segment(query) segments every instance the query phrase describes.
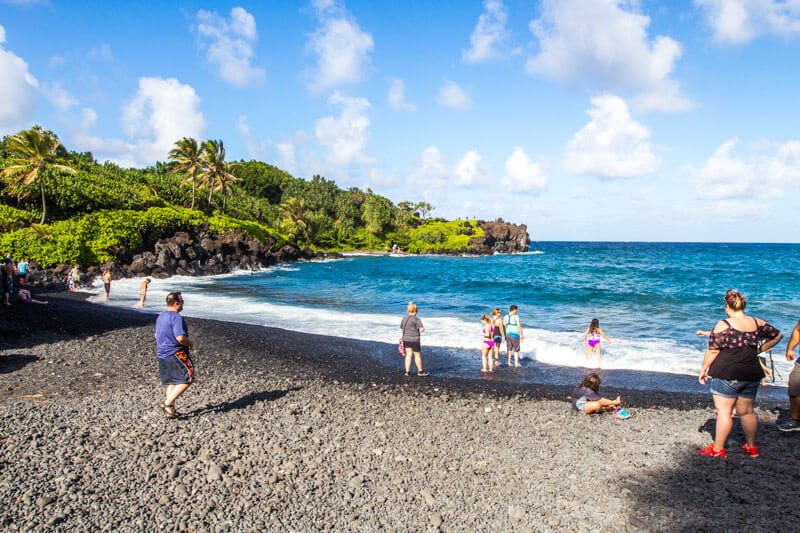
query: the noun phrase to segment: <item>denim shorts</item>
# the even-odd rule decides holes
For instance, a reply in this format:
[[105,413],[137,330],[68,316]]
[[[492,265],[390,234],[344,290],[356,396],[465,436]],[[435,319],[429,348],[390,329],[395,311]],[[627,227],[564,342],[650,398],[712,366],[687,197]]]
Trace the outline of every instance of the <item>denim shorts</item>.
[[736,398],[740,397],[755,400],[760,385],[760,381],[727,380],[714,378],[711,383],[711,394],[727,398]]

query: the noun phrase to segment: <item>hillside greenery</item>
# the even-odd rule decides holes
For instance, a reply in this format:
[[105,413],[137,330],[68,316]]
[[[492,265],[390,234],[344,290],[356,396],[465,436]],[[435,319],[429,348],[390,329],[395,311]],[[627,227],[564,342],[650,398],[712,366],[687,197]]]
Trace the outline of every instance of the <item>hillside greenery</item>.
[[308,180],[296,177],[272,165],[258,161],[226,162],[223,141],[184,139],[177,140],[168,160],[143,169],[123,168],[111,162],[98,163],[90,152],[73,152],[62,146],[56,134],[38,126],[0,139],[0,252],[26,257],[44,267],[65,263],[96,265],[111,259],[126,261],[161,238],[202,226],[213,233],[225,233],[239,229],[262,241],[273,240],[280,246],[292,240],[302,247],[328,251],[389,250],[394,244],[411,253],[458,250],[468,247],[470,237],[483,235],[475,221],[450,222],[428,218],[434,207],[424,202],[394,202],[369,190],[343,189],[318,174]]

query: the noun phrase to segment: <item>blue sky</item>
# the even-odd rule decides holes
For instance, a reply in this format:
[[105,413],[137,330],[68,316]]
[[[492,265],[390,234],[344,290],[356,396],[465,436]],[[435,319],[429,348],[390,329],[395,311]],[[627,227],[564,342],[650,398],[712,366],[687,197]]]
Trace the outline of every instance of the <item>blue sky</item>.
[[317,173],[345,187],[369,188],[394,200],[428,201],[435,207],[434,216],[504,220],[527,224],[533,240],[712,241],[798,242],[796,218],[800,187],[800,0],[550,0],[402,1],[117,2],[0,0],[0,134],[10,134],[38,123],[58,133],[68,149],[92,152],[97,159],[141,168],[163,159],[179,137],[223,139],[229,160],[258,158],[306,179]]

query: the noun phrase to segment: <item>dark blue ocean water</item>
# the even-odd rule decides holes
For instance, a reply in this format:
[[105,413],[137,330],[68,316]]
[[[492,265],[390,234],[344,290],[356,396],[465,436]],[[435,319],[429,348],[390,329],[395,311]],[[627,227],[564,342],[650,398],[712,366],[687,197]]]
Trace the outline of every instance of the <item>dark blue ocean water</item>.
[[[694,335],[697,329],[709,329],[725,315],[722,298],[727,288],[736,288],[748,297],[747,312],[766,320],[788,335],[800,315],[800,244],[773,244],[539,242],[526,254],[476,257],[362,255],[335,261],[288,264],[255,274],[246,273],[208,278],[177,278],[153,281],[151,301],[162,301],[159,293],[178,288],[187,294],[186,314],[396,344],[407,301],[416,301],[425,327],[423,355],[429,355],[434,374],[479,376],[480,316],[499,306],[505,313],[511,303],[519,306],[526,337],[522,347],[525,366],[521,372],[509,369],[490,379],[535,380],[551,372],[557,382],[560,368],[583,369],[585,349],[581,337],[592,318],[597,318],[613,343],[604,343],[604,369],[654,372],[655,378],[639,379],[643,386],[673,390],[695,390],[679,376],[695,376],[707,341]],[[138,280],[115,282],[115,304],[133,305],[138,295]],[[775,359],[784,381],[790,365],[784,361],[785,340],[775,351]],[[576,374],[565,372],[567,383]]]

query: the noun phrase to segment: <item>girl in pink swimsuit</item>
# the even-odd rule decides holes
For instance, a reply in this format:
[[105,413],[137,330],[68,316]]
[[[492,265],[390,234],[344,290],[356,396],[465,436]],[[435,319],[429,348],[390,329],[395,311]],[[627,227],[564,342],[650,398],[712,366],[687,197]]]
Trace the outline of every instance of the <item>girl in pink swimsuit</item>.
[[495,343],[493,339],[494,328],[489,317],[484,314],[481,318],[481,322],[483,326],[482,331],[483,341],[481,346],[482,366],[482,372],[491,372],[494,370],[493,361],[493,350]]
[[585,332],[583,336],[583,341],[587,346],[586,362],[587,366],[590,359],[593,355],[596,355],[598,360],[598,364],[597,368],[600,368],[602,362],[601,357],[601,337],[610,343],[612,342],[599,326],[599,320],[594,318]]

